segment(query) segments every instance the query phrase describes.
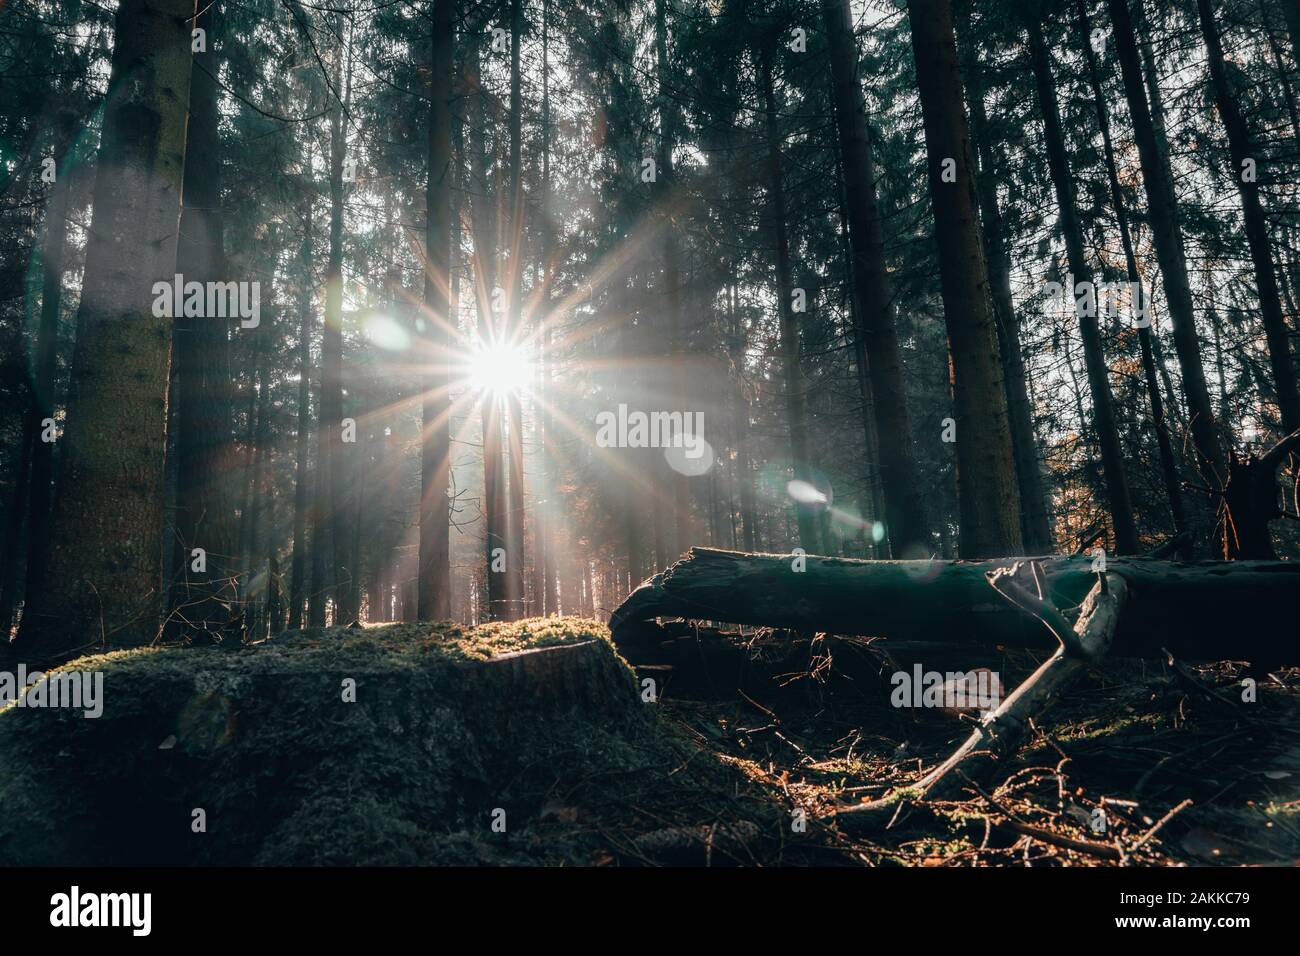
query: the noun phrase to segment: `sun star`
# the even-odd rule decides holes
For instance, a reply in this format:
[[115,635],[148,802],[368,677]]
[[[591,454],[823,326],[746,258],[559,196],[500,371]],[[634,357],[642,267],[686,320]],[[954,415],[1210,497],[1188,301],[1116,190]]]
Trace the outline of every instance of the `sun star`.
[[532,381],[534,373],[532,363],[522,346],[503,343],[496,343],[476,348],[471,355],[468,365],[468,382],[474,391],[497,396],[520,394]]

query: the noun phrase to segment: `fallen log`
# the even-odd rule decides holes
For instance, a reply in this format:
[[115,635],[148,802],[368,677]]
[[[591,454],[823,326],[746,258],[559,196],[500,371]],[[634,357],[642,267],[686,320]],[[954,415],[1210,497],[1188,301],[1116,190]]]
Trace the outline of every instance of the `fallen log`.
[[[1052,649],[1059,641],[1048,628],[997,597],[984,575],[1024,559],[1011,558],[989,561],[868,561],[843,558],[745,553],[693,547],[684,558],[640,586],[613,613],[610,624],[616,644],[630,646],[656,637],[655,618],[670,617],[921,641],[976,642]],[[1266,666],[1300,662],[1294,627],[1300,602],[1300,563],[1283,561],[1185,562],[1140,558],[1109,558],[1105,570],[1124,580],[1128,603],[1114,635],[1113,656],[1160,656],[1164,647],[1184,659],[1239,659]],[[1093,557],[1081,556],[1041,558],[1048,600],[1061,610],[1079,606],[1097,579]]]
[[1054,654],[1012,692],[949,757],[910,787],[902,788],[878,800],[841,809],[834,816],[847,831],[874,830],[900,810],[900,800],[935,800],[955,796],[966,782],[975,787],[1013,757],[1028,734],[1032,721],[1038,718],[1096,662],[1108,655],[1129,595],[1123,577],[1099,573],[1081,607],[1077,623],[1069,625],[1047,595],[1039,568],[1031,566],[1035,592],[1030,592],[1015,575],[1025,567],[1017,564],[1011,571],[1003,569],[990,573],[988,581],[1011,606],[1045,624],[1059,643]]
[[821,682],[835,675],[878,689],[885,687],[880,678],[883,658],[868,651],[869,642],[854,638],[844,639],[822,635],[812,637],[791,631],[768,629],[747,635],[737,630],[723,631],[715,628],[666,625],[658,630],[657,639],[621,645],[619,652],[640,678],[653,677],[661,691],[667,688],[707,691],[767,689],[794,681],[798,677],[814,677]]

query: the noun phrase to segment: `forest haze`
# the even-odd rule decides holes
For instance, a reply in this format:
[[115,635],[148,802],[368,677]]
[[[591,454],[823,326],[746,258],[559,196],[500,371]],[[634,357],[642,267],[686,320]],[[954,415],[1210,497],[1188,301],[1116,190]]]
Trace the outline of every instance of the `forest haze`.
[[12,0],[0,4],[0,520],[4,520],[0,616],[17,658],[47,664],[93,649],[172,643],[246,643],[296,627],[453,619],[466,624],[560,614],[606,617],[637,586],[694,547],[873,559],[1146,554],[1268,560],[1296,555],[1297,475],[1289,463],[1300,425],[1295,339],[1300,332],[1300,2],[1296,0],[600,0],[215,0]]

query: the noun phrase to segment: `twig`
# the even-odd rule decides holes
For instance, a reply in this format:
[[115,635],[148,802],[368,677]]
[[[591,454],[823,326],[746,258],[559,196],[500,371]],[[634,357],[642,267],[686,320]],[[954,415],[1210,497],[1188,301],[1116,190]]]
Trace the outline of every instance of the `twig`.
[[1130,853],[1135,851],[1146,843],[1150,839],[1172,818],[1193,803],[1192,798],[1187,798],[1168,812],[1148,830],[1141,839],[1130,848]]
[[1020,835],[1046,843],[1116,861],[1120,860],[1123,854],[1115,847],[1074,838],[1021,821],[1014,813],[981,788],[977,783],[967,778],[972,787],[978,792],[980,796],[1007,819],[1000,825]]

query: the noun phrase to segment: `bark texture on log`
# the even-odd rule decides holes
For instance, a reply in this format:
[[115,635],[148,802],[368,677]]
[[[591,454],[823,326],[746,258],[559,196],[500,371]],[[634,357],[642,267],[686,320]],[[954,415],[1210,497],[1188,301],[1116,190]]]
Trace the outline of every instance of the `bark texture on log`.
[[[612,615],[610,625],[617,643],[631,643],[655,629],[647,624],[657,617],[675,617],[915,640],[987,642],[1017,646],[1052,647],[1057,643],[1047,629],[1000,599],[989,586],[984,573],[1010,565],[1011,559],[988,561],[871,561],[807,556],[802,572],[795,555],[754,554],[694,548],[681,560],[634,591]],[[1300,601],[1300,563],[1278,561],[1184,562],[1133,558],[1108,560],[1106,570],[1126,582],[1128,605],[1117,627],[1112,654],[1119,656],[1158,656],[1164,646],[1183,658],[1248,660],[1270,666],[1300,660],[1293,634],[1294,609]],[[1096,580],[1092,557],[1077,556],[1042,559],[1050,599],[1060,609],[1080,605]]]

